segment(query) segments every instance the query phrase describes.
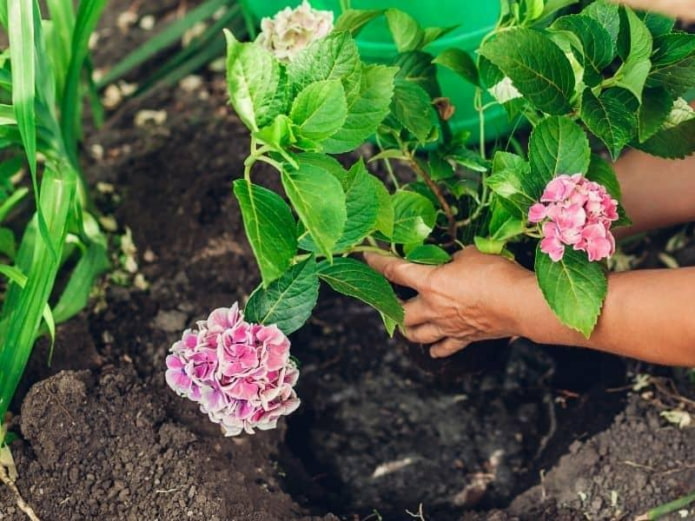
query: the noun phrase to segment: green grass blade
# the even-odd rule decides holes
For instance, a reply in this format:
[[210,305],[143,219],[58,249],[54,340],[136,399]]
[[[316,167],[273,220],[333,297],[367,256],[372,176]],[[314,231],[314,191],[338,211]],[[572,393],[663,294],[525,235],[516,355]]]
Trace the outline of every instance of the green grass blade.
[[[22,288],[26,288],[27,277],[18,269],[16,267],[0,264],[0,274],[5,275],[10,280]],[[53,345],[55,338],[56,329],[54,316],[47,302],[44,306],[42,314],[48,332],[51,340],[49,359],[52,357]]]
[[51,35],[47,38],[50,43],[48,50],[51,56],[55,78],[57,96],[60,100],[64,91],[66,78],[71,56],[71,48],[72,36],[75,25],[75,15],[72,1],[58,0],[46,0],[52,24]]
[[0,0],[0,26],[1,24],[6,30],[8,26],[8,13],[7,2],[6,0],[2,0],[1,2]]
[[17,204],[26,196],[28,192],[28,188],[19,188],[9,196],[7,200],[6,200],[0,204],[0,222],[3,222],[9,213],[13,208]]
[[3,308],[2,322],[0,324],[0,418],[3,418],[27,362],[58,271],[60,255],[51,254],[51,250],[61,254],[67,232],[67,222],[76,191],[76,178],[63,175],[47,166],[42,182],[39,204],[46,217],[49,234],[53,239],[53,244],[47,245],[42,237],[34,237],[31,254],[31,262],[28,270],[22,270],[27,276],[26,286],[20,291],[15,293],[16,297],[7,299]]
[[74,31],[71,44],[71,57],[65,84],[64,94],[61,100],[61,126],[63,141],[69,156],[76,167],[79,163],[77,157],[77,141],[80,134],[81,108],[80,82],[81,76],[88,53],[88,45],[90,36],[96,27],[107,0],[82,0],[79,5],[76,18]]
[[171,85],[215,59],[224,55],[226,45],[221,35],[222,29],[229,26],[230,22],[235,21],[238,26],[232,28],[234,32],[243,28],[238,8],[230,10],[204,33],[188,46],[175,55],[159,68],[139,86],[136,95],[141,94],[156,84]]
[[0,104],[0,125],[9,125],[16,124],[16,119],[14,109],[12,105],[4,104]]
[[208,0],[191,11],[184,17],[170,25],[127,56],[104,75],[97,83],[97,87],[100,89],[125,75],[135,67],[147,61],[157,54],[180,40],[184,33],[196,24],[210,17],[220,8],[229,4],[229,0]]
[[215,58],[223,55],[226,47],[226,45],[223,39],[216,39],[200,52],[191,56],[187,61],[177,64],[176,68],[167,67],[167,71],[162,75],[158,74],[144,82],[140,88],[136,92],[136,96],[155,85],[171,85],[179,81],[186,76],[194,72],[207,64]]
[[10,53],[13,70],[12,75],[12,99],[15,116],[23,142],[32,176],[35,194],[38,198],[38,186],[36,178],[36,128],[35,105],[35,89],[34,28],[34,5],[32,0],[10,0],[8,4]]

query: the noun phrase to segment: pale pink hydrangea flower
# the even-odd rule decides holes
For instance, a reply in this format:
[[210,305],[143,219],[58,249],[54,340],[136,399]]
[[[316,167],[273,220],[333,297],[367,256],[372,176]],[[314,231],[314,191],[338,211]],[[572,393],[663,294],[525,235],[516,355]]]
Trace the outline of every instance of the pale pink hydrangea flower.
[[300,374],[295,363],[289,356],[290,340],[274,325],[268,326],[246,322],[238,306],[235,302],[231,308],[220,308],[213,311],[205,321],[199,321],[196,329],[187,329],[180,340],[174,343],[166,360],[167,369],[165,377],[169,386],[179,394],[199,403],[201,411],[207,414],[213,422],[221,424],[225,435],[232,436],[245,432],[251,434],[255,429],[266,430],[276,427],[278,419],[295,411],[300,403],[294,388]]
[[261,22],[261,32],[256,41],[271,52],[281,61],[287,62],[292,61],[297,54],[312,43],[328,35],[333,30],[333,11],[314,10],[307,0],[304,0],[300,6],[294,9],[288,7],[279,12],[272,18],[263,18]]
[[542,223],[543,238],[540,244],[540,249],[556,262],[562,259],[566,246],[571,246],[576,250],[586,252],[590,261],[597,261],[608,257],[615,252],[615,240],[610,230],[612,223],[618,219],[618,203],[608,193],[604,187],[587,179],[581,174],[558,176],[548,183],[539,202],[530,207],[528,219],[532,223]]

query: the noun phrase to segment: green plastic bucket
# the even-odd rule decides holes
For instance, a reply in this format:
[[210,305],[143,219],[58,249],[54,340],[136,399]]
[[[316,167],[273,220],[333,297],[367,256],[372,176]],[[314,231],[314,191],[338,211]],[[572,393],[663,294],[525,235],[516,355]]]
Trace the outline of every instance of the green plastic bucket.
[[[500,13],[500,2],[494,0],[486,2],[468,2],[461,0],[438,0],[434,2],[423,0],[351,0],[351,7],[357,9],[376,9],[397,8],[410,14],[424,27],[442,27],[457,26],[455,30],[428,46],[427,50],[436,55],[445,49],[455,47],[472,54],[476,51],[485,35],[494,28]],[[479,138],[479,117],[474,105],[475,88],[451,70],[438,66],[437,76],[444,96],[448,97],[457,110],[450,122],[453,131],[467,131],[471,133],[470,142],[476,142]],[[359,34],[357,40],[361,56],[365,61],[389,63],[398,54],[385,20],[381,17],[369,23]],[[497,105],[485,111],[485,140],[493,140],[509,134],[513,127],[503,107]],[[244,0],[252,13],[259,19],[266,16],[272,16],[278,11],[286,7],[297,7],[302,0]],[[337,16],[340,12],[340,0],[310,0],[312,7],[324,10],[332,10]]]

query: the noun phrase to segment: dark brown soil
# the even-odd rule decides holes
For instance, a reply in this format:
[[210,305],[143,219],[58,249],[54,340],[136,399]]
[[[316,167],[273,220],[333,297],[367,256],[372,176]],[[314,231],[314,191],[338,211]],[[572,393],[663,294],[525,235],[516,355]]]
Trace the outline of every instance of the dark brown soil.
[[[694,405],[678,398],[666,382],[634,393],[630,388],[634,374],[656,369],[581,350],[543,347],[520,341],[496,353],[494,370],[455,376],[438,364],[423,372],[403,340],[387,338],[374,311],[326,291],[314,319],[293,337],[293,352],[301,361],[300,410],[277,430],[233,439],[225,438],[195,408],[165,387],[163,372],[166,351],[183,329],[216,307],[243,300],[257,283],[257,273],[230,189],[231,180],[240,175],[247,142],[244,130],[225,105],[223,79],[215,75],[197,91],[161,90],[122,107],[85,145],[88,152],[101,145],[104,157],[86,164],[91,183],[112,183],[117,194],[96,193],[100,209],[116,218],[120,233],[132,229],[140,272],[150,284],[147,290],[108,282],[90,309],[59,329],[53,369],[45,369],[45,345],[37,348],[12,425],[20,438],[11,445],[19,470],[18,489],[42,520],[192,520],[249,521],[420,519],[439,521],[540,521],[629,520],[651,507],[676,498],[695,488],[695,428],[676,428],[659,415],[663,410]],[[25,520],[8,490],[0,487],[0,521]],[[166,110],[165,124],[135,127],[134,116],[141,109]],[[683,381],[676,391],[685,395],[693,391]],[[668,370],[657,370],[664,377],[678,376]]]

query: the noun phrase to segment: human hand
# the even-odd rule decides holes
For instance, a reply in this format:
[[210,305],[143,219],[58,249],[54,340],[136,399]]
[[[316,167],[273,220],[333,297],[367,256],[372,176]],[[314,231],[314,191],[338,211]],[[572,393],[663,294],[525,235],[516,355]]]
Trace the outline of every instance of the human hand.
[[436,358],[449,356],[462,349],[472,342],[518,335],[519,330],[515,318],[517,314],[513,302],[517,301],[523,284],[533,273],[500,256],[483,254],[472,245],[457,253],[449,264],[438,266],[428,266],[411,263],[395,257],[376,254],[366,254],[365,259],[372,268],[384,274],[387,279],[396,284],[412,288],[418,292],[417,296],[405,302],[404,334],[410,341],[433,345],[430,351],[431,356]]

